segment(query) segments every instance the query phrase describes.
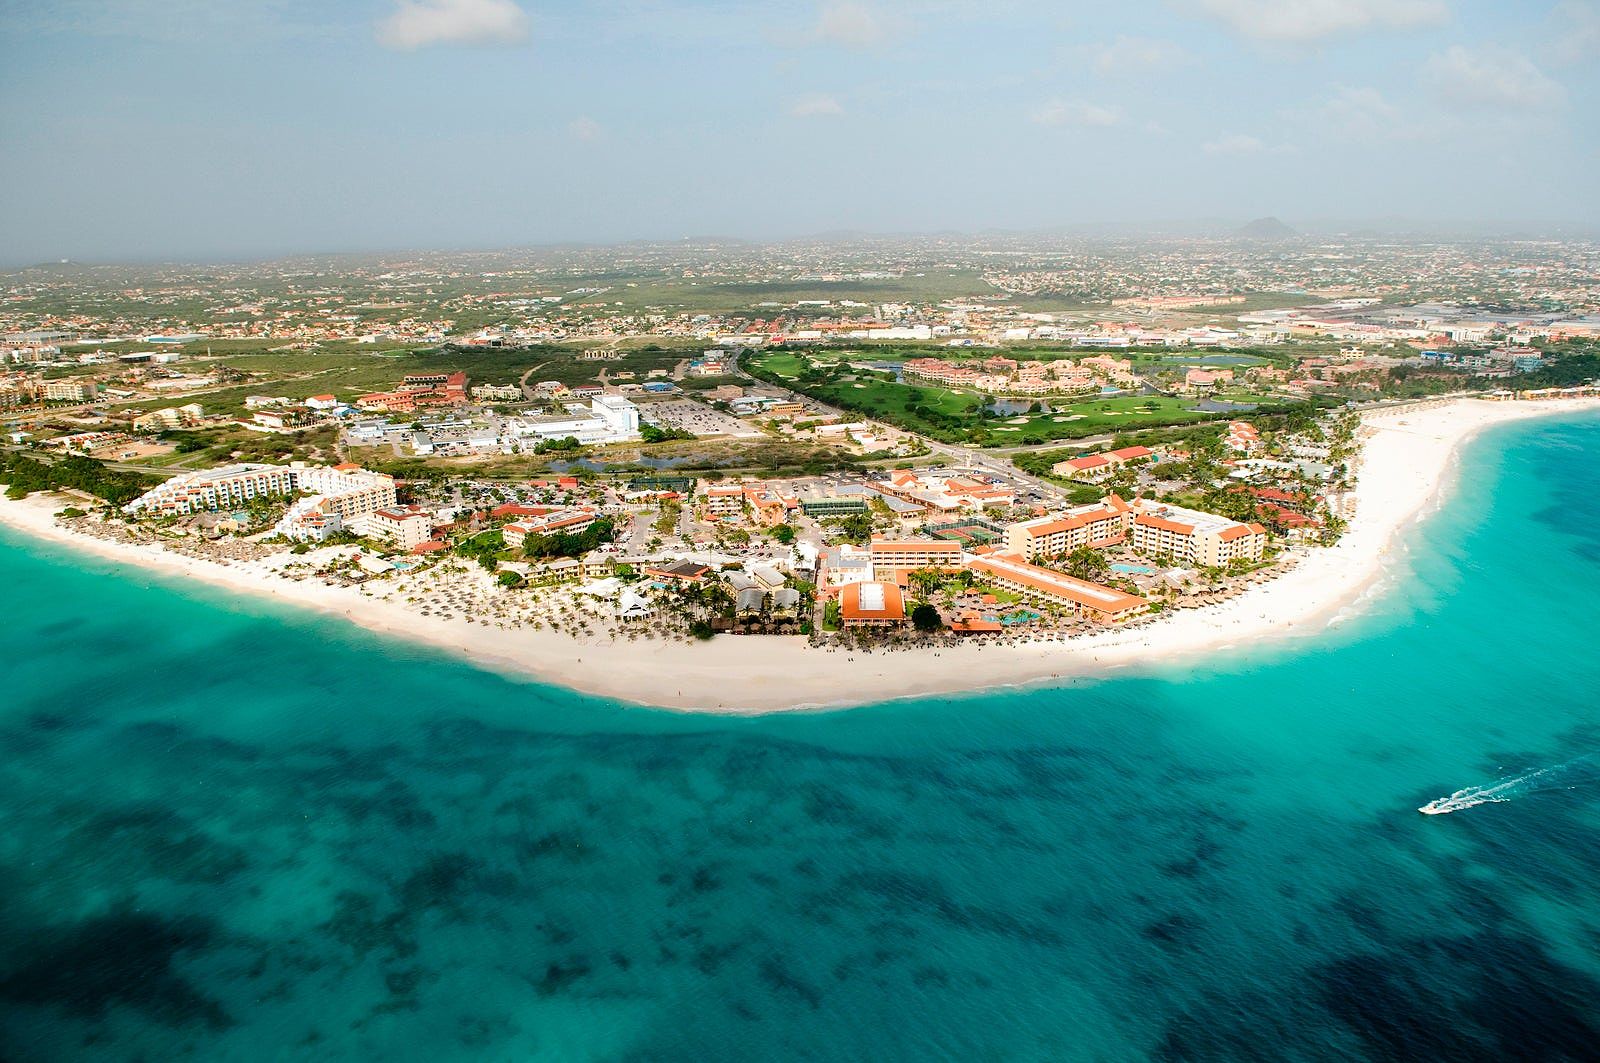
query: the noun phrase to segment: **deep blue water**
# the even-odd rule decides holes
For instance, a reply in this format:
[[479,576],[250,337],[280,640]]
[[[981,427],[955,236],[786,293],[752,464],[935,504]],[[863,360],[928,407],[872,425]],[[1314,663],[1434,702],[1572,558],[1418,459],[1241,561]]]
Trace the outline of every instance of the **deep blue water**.
[[1418,804],[1454,790],[1599,753],[1600,420],[1508,426],[1477,441],[1447,508],[1415,531],[1400,583],[1321,641],[1233,651],[1205,665],[1058,689],[889,704],[826,714],[724,720],[628,708],[490,674],[317,617],[172,583],[7,536],[0,543],[7,624],[0,729],[0,1057],[8,1061],[338,1059],[644,1060],[1595,1059],[1600,1037],[1600,772],[1581,759],[1548,787],[1442,818],[1417,815]]

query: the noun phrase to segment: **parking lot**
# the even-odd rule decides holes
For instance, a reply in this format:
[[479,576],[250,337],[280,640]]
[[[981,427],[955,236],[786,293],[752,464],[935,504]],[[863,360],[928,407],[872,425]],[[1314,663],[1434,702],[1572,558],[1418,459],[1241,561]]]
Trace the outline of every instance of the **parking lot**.
[[696,401],[681,399],[641,406],[641,419],[659,427],[675,429],[691,433],[698,437],[731,436],[739,438],[758,438],[763,434],[751,425]]

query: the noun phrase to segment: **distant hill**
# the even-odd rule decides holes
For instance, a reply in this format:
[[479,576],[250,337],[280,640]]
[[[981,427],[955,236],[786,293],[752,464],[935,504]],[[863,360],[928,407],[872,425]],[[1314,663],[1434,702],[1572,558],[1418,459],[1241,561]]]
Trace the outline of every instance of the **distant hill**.
[[1248,239],[1277,240],[1291,238],[1299,234],[1294,229],[1275,217],[1269,217],[1255,220],[1236,230],[1236,236]]

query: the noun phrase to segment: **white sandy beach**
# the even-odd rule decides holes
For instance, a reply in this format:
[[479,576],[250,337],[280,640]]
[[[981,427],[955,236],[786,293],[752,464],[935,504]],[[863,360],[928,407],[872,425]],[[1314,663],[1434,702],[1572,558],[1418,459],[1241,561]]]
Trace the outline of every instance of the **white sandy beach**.
[[865,653],[812,649],[802,637],[720,637],[704,643],[583,639],[547,630],[507,629],[420,614],[402,603],[367,596],[354,589],[264,577],[246,564],[225,565],[180,555],[154,545],[111,544],[55,525],[60,500],[37,497],[20,502],[0,498],[0,522],[28,534],[153,569],[340,615],[371,629],[442,646],[484,666],[630,702],[684,710],[750,712],[851,705],[919,695],[945,694],[1090,676],[1145,664],[1169,666],[1187,658],[1288,637],[1312,637],[1323,631],[1384,574],[1402,530],[1434,510],[1456,475],[1461,444],[1485,427],[1520,419],[1600,409],[1600,401],[1501,402],[1461,399],[1427,406],[1398,408],[1368,414],[1354,519],[1338,546],[1313,552],[1290,572],[1219,605],[1178,612],[1151,625],[1058,642],[1009,645],[968,643],[954,648]]

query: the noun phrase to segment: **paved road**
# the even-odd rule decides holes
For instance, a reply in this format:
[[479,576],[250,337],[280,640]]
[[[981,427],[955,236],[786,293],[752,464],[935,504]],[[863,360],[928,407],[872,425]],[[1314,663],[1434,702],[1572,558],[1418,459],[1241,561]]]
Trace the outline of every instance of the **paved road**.
[[[150,466],[118,461],[102,461],[106,468],[116,471],[142,473],[169,478],[183,472],[194,471],[189,469],[179,468]],[[30,457],[47,464],[52,464],[64,457],[71,456],[57,452],[41,451],[19,446],[6,445],[2,448],[8,451],[25,453]]]

